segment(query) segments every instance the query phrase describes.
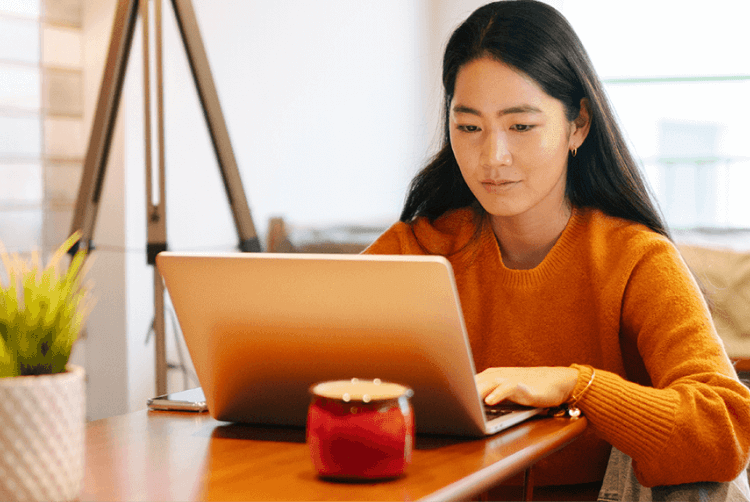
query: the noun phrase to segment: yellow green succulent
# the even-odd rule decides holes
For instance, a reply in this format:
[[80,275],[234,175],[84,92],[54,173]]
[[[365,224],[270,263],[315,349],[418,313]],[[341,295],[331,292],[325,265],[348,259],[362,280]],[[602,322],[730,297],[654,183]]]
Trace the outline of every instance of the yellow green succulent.
[[59,247],[50,260],[46,268],[42,269],[38,253],[33,253],[30,261],[23,260],[17,254],[11,255],[0,245],[0,255],[8,281],[7,288],[0,274],[0,377],[59,373],[64,371],[74,344],[93,305],[88,288],[82,284],[85,252],[79,250],[72,258],[65,272],[60,271],[63,258],[80,238],[80,234],[74,234]]

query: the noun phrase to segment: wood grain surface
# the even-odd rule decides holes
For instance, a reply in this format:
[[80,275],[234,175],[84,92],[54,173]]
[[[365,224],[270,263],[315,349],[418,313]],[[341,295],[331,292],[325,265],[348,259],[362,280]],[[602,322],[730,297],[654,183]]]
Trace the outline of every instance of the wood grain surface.
[[586,427],[586,419],[546,418],[534,419],[488,438],[474,439],[418,435],[411,465],[398,479],[376,482],[333,482],[318,479],[308,452],[304,429],[260,427],[219,422],[202,413],[145,411],[89,422],[87,429],[86,472],[80,500],[465,500],[479,495],[497,483],[523,471],[540,459],[574,440]]

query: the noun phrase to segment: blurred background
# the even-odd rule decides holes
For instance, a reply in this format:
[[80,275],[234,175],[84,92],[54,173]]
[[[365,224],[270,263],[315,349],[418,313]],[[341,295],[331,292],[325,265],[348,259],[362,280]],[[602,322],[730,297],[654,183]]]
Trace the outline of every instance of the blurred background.
[[[440,61],[448,35],[470,12],[485,2],[474,0],[192,0],[252,213],[264,249],[275,239],[274,228],[291,249],[321,249],[356,252],[397,219],[409,181],[436,149],[439,137]],[[567,17],[586,46],[666,218],[680,240],[713,244],[737,250],[750,250],[750,110],[749,3],[742,0],[715,0],[709,4],[671,0],[548,0]],[[0,0],[0,240],[10,252],[55,249],[69,233],[117,2],[113,0]],[[146,237],[141,26],[135,34],[94,237],[96,248],[92,272],[98,304],[84,338],[76,346],[73,361],[87,368],[90,420],[143,408],[154,391],[153,348],[150,328],[153,316],[152,268],[145,264]],[[238,239],[169,2],[164,3],[167,228],[170,250],[232,251]],[[170,391],[197,386],[174,322],[169,322]]]

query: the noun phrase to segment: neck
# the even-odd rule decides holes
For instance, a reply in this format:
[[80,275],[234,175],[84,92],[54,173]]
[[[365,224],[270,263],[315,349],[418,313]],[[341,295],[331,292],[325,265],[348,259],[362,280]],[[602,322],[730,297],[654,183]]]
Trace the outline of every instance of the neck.
[[542,218],[532,214],[524,214],[507,217],[491,215],[491,224],[501,252],[504,265],[508,268],[525,270],[534,268],[542,262],[559,238],[566,226],[572,213],[569,203],[563,202],[556,210]]

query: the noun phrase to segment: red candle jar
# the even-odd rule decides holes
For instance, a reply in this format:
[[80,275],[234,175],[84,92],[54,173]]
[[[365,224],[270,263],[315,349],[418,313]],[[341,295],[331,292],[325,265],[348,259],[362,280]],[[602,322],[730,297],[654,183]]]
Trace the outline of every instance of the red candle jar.
[[408,387],[378,380],[361,380],[356,379],[324,382],[311,386],[310,391],[312,396],[307,418],[307,441],[313,463],[320,476],[326,478],[360,479],[364,480],[392,478],[399,476],[410,462],[414,433],[414,416],[409,400],[413,393]]

